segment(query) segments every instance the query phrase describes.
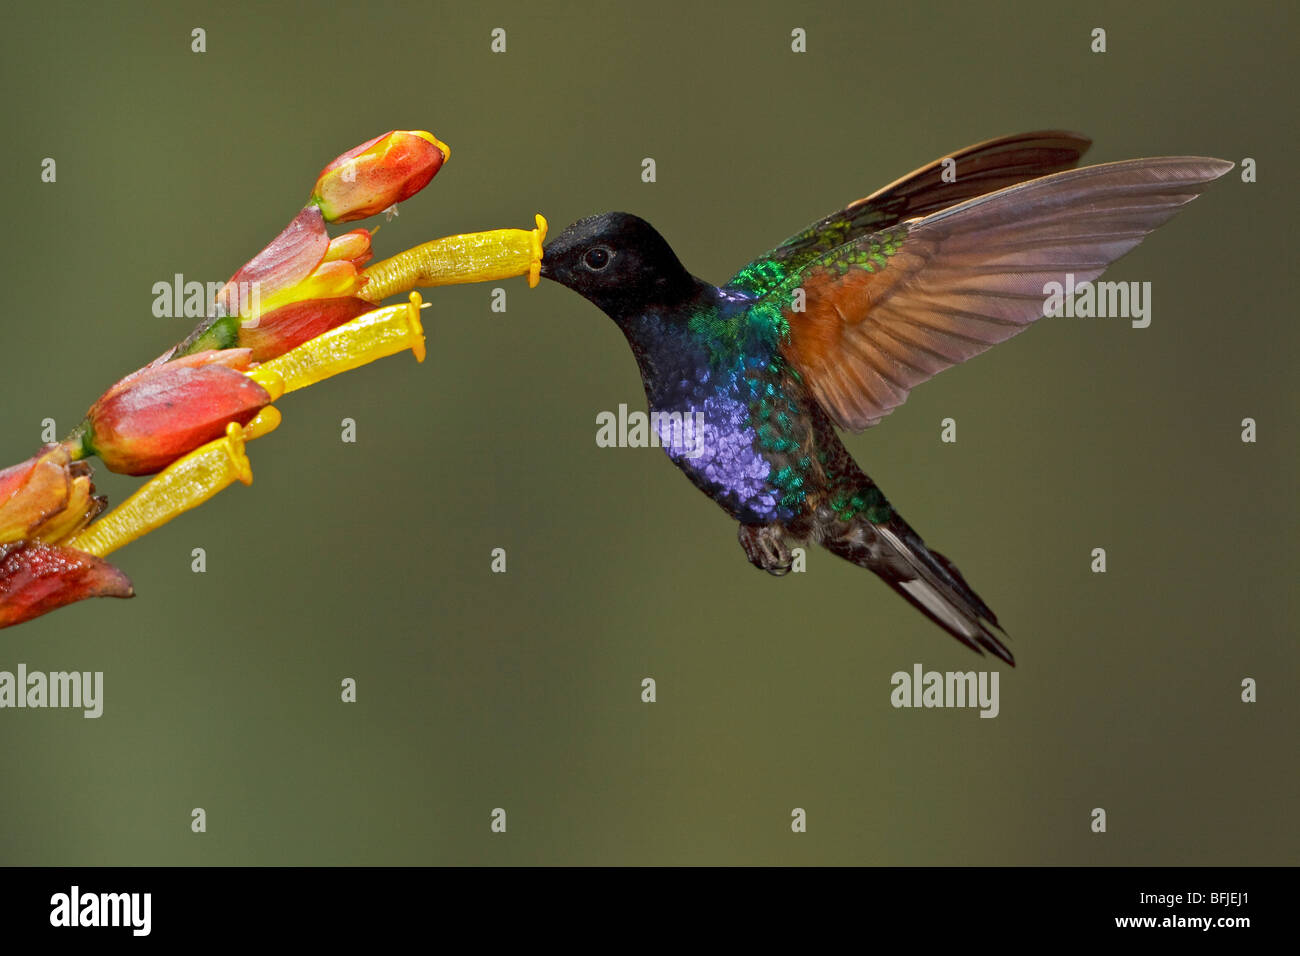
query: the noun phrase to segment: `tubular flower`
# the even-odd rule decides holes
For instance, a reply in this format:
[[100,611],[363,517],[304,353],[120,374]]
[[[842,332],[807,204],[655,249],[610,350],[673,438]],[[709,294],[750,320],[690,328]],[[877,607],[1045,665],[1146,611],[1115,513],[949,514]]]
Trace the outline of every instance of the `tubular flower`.
[[392,131],[369,141],[339,156],[321,171],[309,202],[320,208],[327,222],[345,222],[366,218],[408,198],[424,188],[450,155],[450,150],[430,133],[423,131]]
[[503,229],[450,236],[428,242],[370,266],[364,273],[368,281],[362,295],[372,302],[378,302],[392,294],[406,292],[418,286],[426,287],[527,276],[531,287],[538,285],[547,221],[537,213],[533,230]]
[[164,364],[152,364],[114,385],[92,407],[74,437],[80,440],[82,452],[98,455],[110,470],[131,475],[153,474],[195,448],[224,434],[228,422],[246,423],[277,396],[241,373],[250,363],[250,349],[199,352]]
[[425,359],[425,336],[418,312],[425,307],[419,292],[411,292],[407,304],[377,309],[350,321],[248,372],[249,377],[273,391],[288,393],[384,357],[410,349],[420,363]]

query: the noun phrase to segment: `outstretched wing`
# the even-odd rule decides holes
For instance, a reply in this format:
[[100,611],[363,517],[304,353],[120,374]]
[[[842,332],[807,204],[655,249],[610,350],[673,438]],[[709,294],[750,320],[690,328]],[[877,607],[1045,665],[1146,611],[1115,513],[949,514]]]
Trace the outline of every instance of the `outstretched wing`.
[[1056,129],[1005,136],[974,145],[951,155],[952,166],[939,159],[821,219],[741,270],[728,284],[729,289],[761,298],[791,273],[799,271],[815,259],[834,248],[907,219],[919,217],[996,190],[1074,167],[1092,141],[1079,134]]
[[[815,397],[838,424],[855,431],[871,426],[904,401],[914,386],[1022,331],[1044,313],[1050,283],[1090,281],[1234,166],[1231,162],[1213,158],[1167,157],[1133,160],[1071,170],[1001,190],[858,239],[822,254],[771,291],[766,300],[781,311],[789,330],[781,351],[809,384]],[[802,289],[803,311],[794,310]]]

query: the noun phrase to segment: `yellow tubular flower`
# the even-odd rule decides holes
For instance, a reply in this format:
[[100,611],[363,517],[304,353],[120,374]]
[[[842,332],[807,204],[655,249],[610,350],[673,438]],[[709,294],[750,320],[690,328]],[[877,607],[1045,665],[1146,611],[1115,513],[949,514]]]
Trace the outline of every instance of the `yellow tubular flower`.
[[425,356],[424,334],[419,318],[422,300],[418,292],[412,292],[408,303],[373,310],[332,329],[245,373],[274,395],[276,386],[288,393],[409,348],[421,363]]
[[357,295],[372,302],[422,286],[427,287],[470,282],[489,281],[527,275],[530,287],[536,287],[539,281],[542,250],[547,228],[546,219],[538,213],[533,230],[505,229],[451,236],[425,243],[369,267],[362,273],[370,280]]
[[67,546],[99,557],[103,557],[206,501],[236,480],[252,484],[251,468],[244,447],[245,442],[274,430],[280,422],[280,413],[272,406],[267,406],[244,427],[231,421],[224,437],[208,443],[179,459],[155,476],[121,505],[68,542]]

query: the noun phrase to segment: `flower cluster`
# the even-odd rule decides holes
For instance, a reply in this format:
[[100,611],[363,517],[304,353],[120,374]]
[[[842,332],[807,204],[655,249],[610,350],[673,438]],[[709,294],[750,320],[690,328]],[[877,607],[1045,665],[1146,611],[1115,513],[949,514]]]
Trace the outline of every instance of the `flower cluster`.
[[[29,460],[0,471],[0,629],[88,597],[131,597],[132,582],[103,556],[212,496],[235,480],[252,482],[244,442],[273,430],[281,418],[273,403],[282,394],[407,348],[423,360],[424,340],[417,287],[527,275],[535,286],[546,222],[538,215],[536,230],[499,230],[435,240],[370,267],[372,233],[360,227],[331,238],[325,225],[365,219],[413,196],[433,179],[451,152],[427,131],[392,131],[347,151],[322,169],[306,205],[271,243],[238,270],[220,291],[211,314],[184,341],[107,389],[65,441],[44,446]],[[114,473],[155,476],[118,508],[100,518],[107,501],[95,493],[88,461],[93,455]],[[410,302],[379,309],[382,298],[410,292]]]

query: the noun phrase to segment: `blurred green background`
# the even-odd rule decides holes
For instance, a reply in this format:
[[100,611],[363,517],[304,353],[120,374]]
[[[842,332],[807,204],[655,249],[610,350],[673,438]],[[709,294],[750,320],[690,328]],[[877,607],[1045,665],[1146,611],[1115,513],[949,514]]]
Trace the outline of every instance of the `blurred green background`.
[[[153,283],[174,275],[221,282],[293,217],[321,165],[389,128],[428,128],[453,147],[452,161],[375,239],[379,257],[440,235],[550,220],[554,233],[579,216],[621,208],[655,222],[695,273],[717,282],[791,232],[931,159],[993,135],[1044,127],[1079,129],[1095,138],[1091,163],[1167,153],[1257,159],[1258,184],[1232,173],[1106,275],[1154,284],[1154,321],[1053,319],[921,388],[901,410],[848,445],[919,533],[954,560],[1008,628],[1019,667],[1001,670],[1001,716],[890,707],[893,671],[990,669],[866,573],[816,550],[805,574],[774,580],[746,563],[729,519],[678,475],[659,449],[597,449],[595,413],[645,403],[634,362],[614,324],[565,288],[510,280],[505,315],[490,312],[490,284],[430,291],[428,361],[397,356],[280,401],[284,426],[250,448],[256,478],[115,555],[139,592],[135,601],[89,601],[0,634],[0,669],[103,670],[106,708],[98,721],[67,711],[0,711],[0,862],[11,864],[1296,864],[1296,458],[1294,204],[1296,14],[1286,6],[1090,3],[1065,12],[1039,4],[647,4],[204,5],[180,2],[152,10],[42,4],[8,10],[3,38],[5,262],[0,464],[31,455],[46,416],[66,432],[103,388],[185,336],[192,321],[152,317]],[[138,483],[99,470],[98,485],[119,503]],[[1109,573],[1089,573],[1092,548],[1107,548]],[[940,420],[957,418],[959,443],[939,442]],[[1242,678],[1259,681],[1259,703],[1239,702]],[[1108,833],[1090,833],[1091,808],[1108,810]],[[791,808],[807,809],[808,833],[790,833]],[[508,549],[508,573],[489,573],[494,547]],[[342,678],[358,680],[358,703],[339,702]],[[1258,444],[1239,441],[1245,416],[1258,420]],[[1095,26],[1108,30],[1108,53],[1089,52]],[[190,833],[191,808],[207,810],[208,832]],[[639,701],[644,676],[658,680],[658,702]],[[807,54],[790,52],[792,28],[807,29]],[[507,834],[489,832],[494,807],[508,811]],[[39,181],[45,156],[57,159],[57,184]],[[640,182],[642,158],[656,158],[658,182]],[[507,30],[507,53],[490,52],[492,28]],[[356,419],[357,443],[340,441],[341,419]],[[206,29],[207,53],[191,53],[192,28]],[[206,549],[207,573],[191,573],[194,547]]]

